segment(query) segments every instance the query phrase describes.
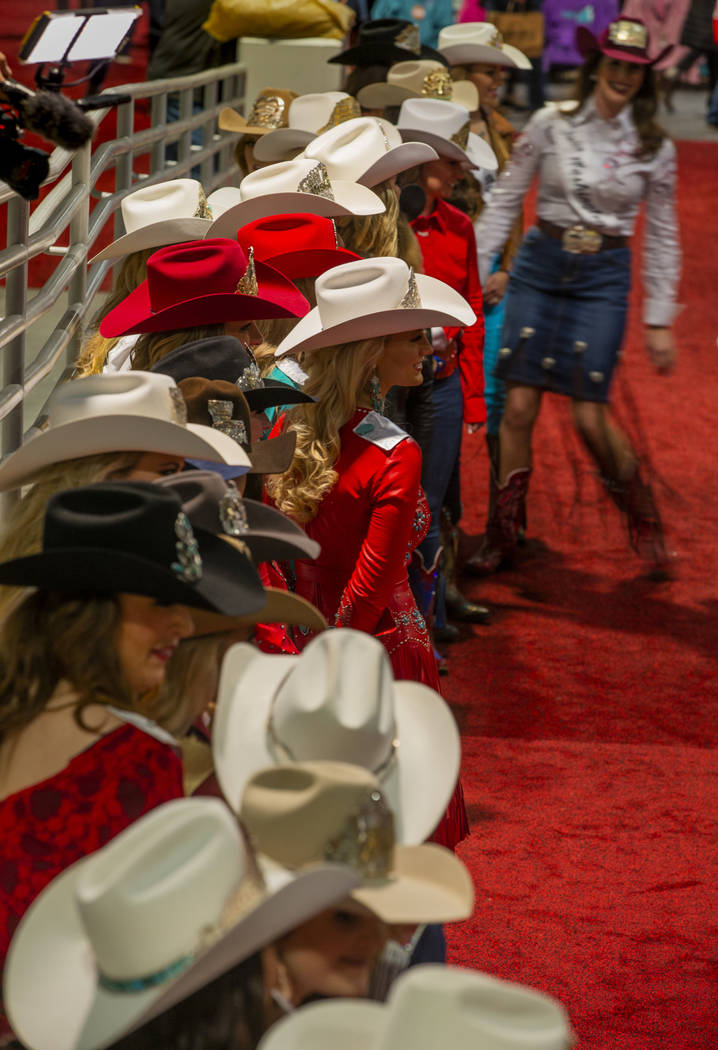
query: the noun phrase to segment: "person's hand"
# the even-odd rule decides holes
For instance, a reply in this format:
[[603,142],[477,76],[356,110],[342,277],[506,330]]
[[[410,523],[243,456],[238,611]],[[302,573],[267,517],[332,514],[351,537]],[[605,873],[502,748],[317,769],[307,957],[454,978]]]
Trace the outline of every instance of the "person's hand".
[[4,80],[12,77],[12,72],[4,53],[0,52],[0,81]]
[[645,333],[646,348],[653,363],[657,370],[662,373],[668,373],[672,371],[676,363],[677,351],[671,329],[667,327],[646,326]]
[[467,434],[473,434],[477,432],[485,425],[482,421],[478,423],[467,423]]
[[506,271],[496,271],[489,276],[484,285],[483,290],[483,295],[484,301],[487,305],[492,306],[498,304],[503,298],[508,287],[509,275]]

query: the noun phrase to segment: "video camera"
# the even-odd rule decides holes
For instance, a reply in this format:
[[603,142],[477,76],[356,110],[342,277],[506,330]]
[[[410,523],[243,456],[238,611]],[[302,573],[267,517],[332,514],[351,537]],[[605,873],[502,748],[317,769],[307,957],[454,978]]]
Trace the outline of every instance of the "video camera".
[[[26,129],[67,150],[77,150],[92,137],[94,126],[86,114],[87,110],[126,102],[127,96],[104,95],[75,102],[61,94],[65,70],[72,62],[86,60],[102,63],[110,61],[123,46],[141,12],[139,7],[126,8],[76,10],[44,13],[36,18],[21,43],[19,58],[21,63],[39,63],[35,78],[39,91],[34,91],[12,79],[0,79],[0,178],[27,200],[34,200],[49,171],[49,156],[44,151],[24,145],[22,138]],[[70,86],[84,82],[92,77],[92,72]],[[46,75],[46,63],[52,63]]]

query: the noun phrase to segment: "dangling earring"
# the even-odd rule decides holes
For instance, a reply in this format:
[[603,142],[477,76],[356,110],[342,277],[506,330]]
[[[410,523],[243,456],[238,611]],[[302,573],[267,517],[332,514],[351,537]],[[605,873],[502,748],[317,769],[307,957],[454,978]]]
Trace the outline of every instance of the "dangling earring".
[[373,370],[370,380],[370,396],[372,407],[373,409],[381,414],[384,412],[384,400],[381,396],[381,390],[379,378],[376,372]]

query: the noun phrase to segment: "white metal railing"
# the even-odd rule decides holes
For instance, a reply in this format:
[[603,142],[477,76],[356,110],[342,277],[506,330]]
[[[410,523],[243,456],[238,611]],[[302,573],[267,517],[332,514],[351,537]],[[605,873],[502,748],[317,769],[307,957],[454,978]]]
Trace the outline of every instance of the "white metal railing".
[[[2,387],[0,394],[1,453],[6,454],[22,444],[24,399],[63,361],[67,371],[78,354],[91,305],[111,264],[107,261],[87,267],[88,254],[103,227],[114,214],[116,237],[124,233],[119,204],[141,182],[146,185],[193,173],[197,167],[206,192],[231,181],[235,168],[231,155],[233,138],[216,134],[217,114],[223,105],[244,109],[246,67],[239,62],[190,76],[114,87],[107,92],[129,95],[130,100],[118,107],[116,139],[94,146],[91,142],[73,154],[57,147],[51,155],[50,173],[44,185],[57,182],[44,199],[33,207],[0,181],[0,207],[7,207],[7,245],[0,253],[0,278],[5,280],[5,317],[0,322],[0,354],[2,358]],[[27,340],[37,320],[64,299],[66,308],[62,318],[31,361],[27,363]],[[28,265],[31,260],[45,253],[62,256],[52,275],[32,297],[28,288]],[[136,131],[136,103],[147,98],[151,102],[151,127]],[[96,191],[99,176],[115,169],[115,189],[111,194]],[[167,104],[170,94],[179,98],[179,120],[167,123]],[[138,158],[149,156],[149,175],[135,171]],[[98,126],[110,111],[106,108],[89,114]],[[56,245],[65,230],[69,230],[69,245]],[[167,148],[175,142],[176,160],[168,160]],[[199,129],[202,144],[192,144],[192,134]],[[193,112],[198,93],[202,100],[201,112]]]

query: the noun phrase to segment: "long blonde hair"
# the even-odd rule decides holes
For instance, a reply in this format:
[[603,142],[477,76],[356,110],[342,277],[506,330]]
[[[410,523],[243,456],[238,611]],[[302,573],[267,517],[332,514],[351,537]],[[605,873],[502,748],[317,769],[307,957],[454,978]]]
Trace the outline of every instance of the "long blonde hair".
[[336,220],[337,229],[347,249],[365,257],[383,257],[396,256],[398,249],[397,224],[399,213],[398,199],[391,182],[385,181],[372,188],[375,193],[385,205],[385,214],[342,218]]
[[269,476],[265,482],[268,491],[278,508],[299,522],[306,522],[316,516],[322,500],[335,484],[338,476],[333,467],[340,453],[340,429],[351,417],[361,402],[370,403],[370,379],[384,347],[384,338],[375,338],[322,349],[306,354],[304,364],[308,377],[303,390],[318,399],[317,403],[297,405],[290,413],[290,429],[297,433],[297,443],[292,463],[286,474]]
[[104,367],[109,353],[119,340],[115,338],[109,339],[100,335],[99,326],[104,318],[146,279],[146,265],[149,258],[158,248],[154,247],[131,253],[125,257],[115,274],[112,292],[93,319],[90,332],[81,349],[76,362],[74,378],[101,373]]
[[141,334],[132,350],[131,367],[134,370],[150,371],[155,364],[172,351],[190,342],[224,334],[225,330],[225,323],[221,323],[174,330]]
[[[104,480],[116,480],[127,476],[135,467],[143,455],[141,451],[124,452],[118,451],[62,461],[45,467],[32,478],[32,486],[9,513],[0,540],[0,562],[36,553],[41,550],[45,510],[49,500],[55,493]],[[5,617],[21,595],[25,594],[25,588],[4,586],[0,590],[0,622]]]
[[[286,318],[261,319],[254,322],[263,338],[262,347],[268,346],[275,347],[292,331],[301,318],[295,317]],[[294,284],[298,291],[308,300],[310,309],[316,306],[315,285],[316,277],[304,277],[302,278],[292,278]],[[257,350],[253,351],[261,367],[264,367],[257,356]]]

